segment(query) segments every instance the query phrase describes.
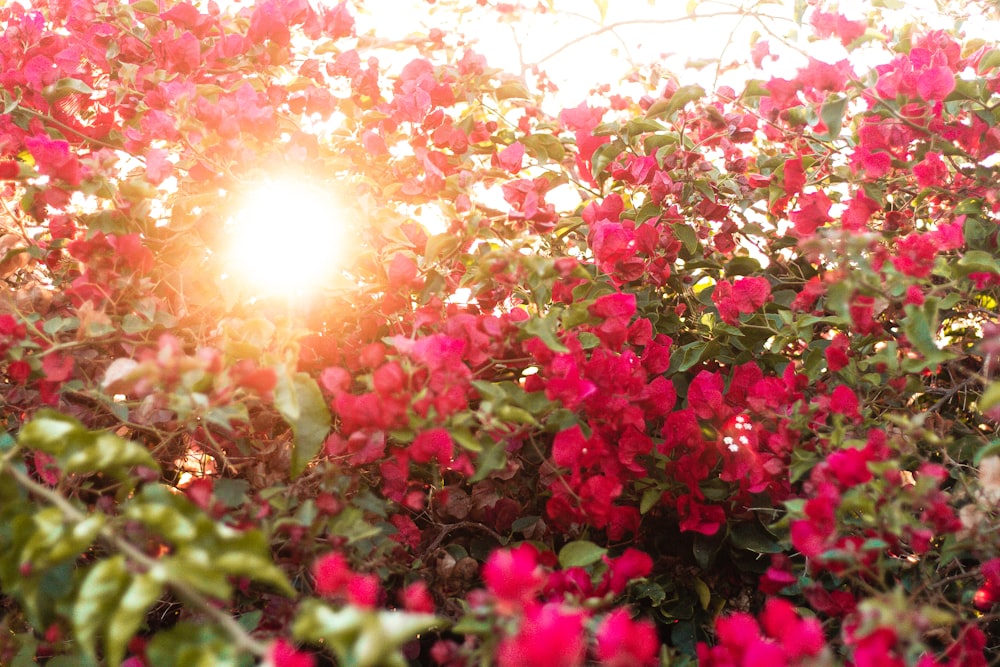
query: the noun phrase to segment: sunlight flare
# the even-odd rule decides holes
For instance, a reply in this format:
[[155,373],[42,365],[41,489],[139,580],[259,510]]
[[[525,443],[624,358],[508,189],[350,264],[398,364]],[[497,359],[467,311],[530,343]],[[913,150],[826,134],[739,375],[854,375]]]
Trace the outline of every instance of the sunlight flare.
[[296,180],[287,178],[262,180],[239,195],[236,213],[227,220],[226,228],[229,235],[227,274],[258,296],[281,296],[295,298],[318,291],[337,273],[350,253],[352,214],[337,192],[307,180]]

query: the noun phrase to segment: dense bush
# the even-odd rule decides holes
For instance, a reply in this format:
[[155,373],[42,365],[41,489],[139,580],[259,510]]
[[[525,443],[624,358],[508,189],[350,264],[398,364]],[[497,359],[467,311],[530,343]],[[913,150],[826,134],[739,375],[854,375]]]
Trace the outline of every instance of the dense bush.
[[[513,76],[493,69],[455,34],[437,30],[393,43],[356,31],[352,2],[313,10],[304,0],[263,0],[251,8],[200,8],[184,2],[53,0],[0,7],[0,176],[2,183],[0,338],[4,432],[0,444],[0,663],[12,665],[309,665],[333,658],[346,667],[402,664],[475,665],[976,665],[997,664],[1000,590],[1000,385],[991,382],[1000,353],[997,158],[1000,153],[1000,48],[947,31],[891,23],[878,6],[851,18],[819,2],[777,8],[816,43],[841,42],[844,59],[830,64],[807,56],[791,79],[763,75],[782,34],[757,40],[746,86],[713,90],[637,70],[645,95],[633,98],[604,86],[578,106],[547,114],[550,86],[539,72]],[[298,293],[265,258],[241,279],[227,260],[240,231],[241,198],[289,184],[344,202],[320,216],[337,238],[286,238],[290,224],[309,216],[293,187],[265,233],[274,251],[318,270],[310,293]],[[435,8],[516,18],[526,8],[483,1]],[[318,244],[348,247],[335,267],[315,251]],[[765,27],[764,5],[738,9]]]

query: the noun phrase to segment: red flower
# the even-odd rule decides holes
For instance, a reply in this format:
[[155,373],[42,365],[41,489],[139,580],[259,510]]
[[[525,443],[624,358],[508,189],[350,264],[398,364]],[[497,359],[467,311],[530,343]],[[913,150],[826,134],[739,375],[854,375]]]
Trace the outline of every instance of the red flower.
[[798,157],[787,160],[784,164],[783,188],[788,195],[800,193],[804,186],[806,181],[801,157]]
[[7,372],[8,376],[15,382],[19,384],[25,384],[31,375],[31,368],[29,363],[23,360],[17,360],[12,362],[8,365]]
[[930,275],[940,246],[935,241],[930,234],[913,234],[908,235],[897,242],[896,250],[897,256],[891,258],[893,266],[902,273],[917,278],[924,278]]
[[792,235],[801,238],[807,238],[813,235],[818,227],[834,219],[829,214],[832,202],[825,192],[819,191],[800,195],[797,204],[796,210],[792,211],[789,216],[794,225]]
[[437,428],[420,433],[411,445],[409,451],[413,460],[419,463],[425,463],[433,459],[443,466],[451,461],[453,454],[453,441],[447,430],[441,428]]
[[833,391],[830,400],[830,408],[832,412],[842,414],[855,421],[860,420],[861,416],[859,412],[859,400],[856,394],[847,385],[838,385]]
[[849,362],[848,355],[849,339],[842,333],[838,333],[824,351],[829,371],[834,372],[838,371],[847,366]]

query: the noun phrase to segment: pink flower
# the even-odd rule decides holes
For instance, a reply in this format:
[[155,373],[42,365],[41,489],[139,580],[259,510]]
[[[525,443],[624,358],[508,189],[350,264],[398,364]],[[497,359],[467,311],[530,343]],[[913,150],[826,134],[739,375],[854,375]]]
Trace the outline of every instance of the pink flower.
[[270,647],[268,653],[268,658],[274,667],[315,667],[315,662],[313,656],[307,653],[297,651],[292,644],[282,638],[278,638]]
[[532,601],[545,584],[545,576],[539,565],[537,549],[530,544],[526,543],[512,549],[498,550],[493,552],[483,567],[482,575],[488,589],[498,599],[498,606],[507,611],[523,606]]
[[491,161],[493,166],[504,170],[512,174],[516,174],[521,170],[523,157],[525,153],[525,146],[519,142],[515,142],[493,155]]
[[583,664],[586,648],[584,633],[584,614],[580,611],[567,609],[556,603],[549,603],[542,606],[532,605],[524,616],[517,634],[502,641],[497,651],[498,664],[502,667],[577,667]]
[[630,581],[648,576],[652,572],[653,566],[653,560],[647,553],[630,547],[620,556],[616,558],[609,558],[605,555],[604,560],[608,566],[608,570],[605,574],[602,586],[606,585],[613,594],[618,595],[624,592],[626,587]]
[[328,596],[335,596],[341,594],[345,589],[353,574],[346,560],[341,554],[331,553],[324,556],[314,563],[313,570],[316,592],[321,595]]
[[859,400],[856,394],[847,385],[839,385],[833,390],[830,401],[830,408],[832,412],[842,414],[855,421],[860,420],[859,405]]
[[659,644],[653,624],[648,621],[634,621],[625,609],[619,608],[608,615],[596,630],[597,654],[602,665],[606,667],[635,667],[658,664],[657,657]]
[[410,612],[421,613],[434,613],[435,609],[435,604],[428,587],[424,581],[417,581],[410,584],[404,588],[401,594],[402,602],[406,610]]
[[324,556],[315,562],[313,568],[313,574],[315,581],[315,589],[318,595],[334,598],[345,598],[352,604],[362,607],[369,608],[374,607],[378,600],[380,589],[379,578],[375,575],[361,575],[354,572],[350,567],[347,561],[341,554],[331,553]]

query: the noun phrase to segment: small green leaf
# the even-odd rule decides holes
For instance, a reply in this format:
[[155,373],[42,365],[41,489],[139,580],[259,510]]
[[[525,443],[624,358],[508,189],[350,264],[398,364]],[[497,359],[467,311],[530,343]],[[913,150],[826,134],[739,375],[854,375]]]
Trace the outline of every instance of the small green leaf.
[[453,234],[437,234],[428,239],[425,246],[424,256],[427,262],[433,262],[439,259],[444,258],[451,254],[461,244],[461,239]]
[[640,514],[645,514],[658,504],[664,492],[658,487],[646,488],[641,497],[639,511],[640,509]]
[[521,141],[529,154],[543,163],[549,160],[556,162],[561,162],[565,156],[565,149],[563,145],[557,137],[552,134],[542,133],[522,137]]
[[559,562],[562,568],[579,567],[585,567],[600,561],[607,552],[607,549],[599,546],[592,542],[584,540],[577,540],[566,544],[560,551],[558,557]]
[[958,266],[962,268],[964,274],[977,272],[1000,273],[1000,266],[994,254],[985,251],[977,250],[970,250],[965,252],[963,256],[957,262]]

